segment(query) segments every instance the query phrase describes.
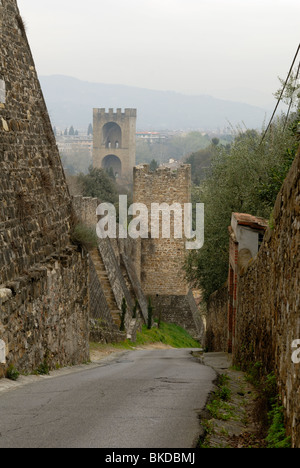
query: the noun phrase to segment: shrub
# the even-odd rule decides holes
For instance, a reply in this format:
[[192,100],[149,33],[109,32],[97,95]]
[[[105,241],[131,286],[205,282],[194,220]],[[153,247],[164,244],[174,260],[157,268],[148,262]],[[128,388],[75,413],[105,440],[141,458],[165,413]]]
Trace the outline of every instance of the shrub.
[[15,381],[19,378],[20,374],[17,370],[13,365],[10,365],[6,372],[6,378],[10,380]]
[[98,244],[98,238],[96,232],[82,223],[78,223],[80,224],[75,225],[71,233],[71,240],[74,244],[85,248],[88,250],[94,248],[96,248]]
[[268,444],[267,448],[291,448],[291,438],[286,436],[286,430],[284,424],[284,418],[283,407],[276,403],[272,406],[272,410],[269,413],[269,417],[270,425],[268,433],[266,440]]

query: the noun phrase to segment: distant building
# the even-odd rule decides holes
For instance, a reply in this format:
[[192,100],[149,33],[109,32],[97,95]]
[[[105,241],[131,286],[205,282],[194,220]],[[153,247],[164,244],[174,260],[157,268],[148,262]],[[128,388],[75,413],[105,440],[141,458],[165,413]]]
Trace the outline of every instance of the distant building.
[[136,137],[137,139],[150,141],[150,143],[153,143],[154,141],[158,141],[166,139],[166,136],[158,132],[144,131],[140,131],[142,132],[136,132]]
[[56,139],[58,148],[60,153],[69,154],[77,150],[87,150],[92,157],[93,147],[93,136],[81,136],[83,135],[69,136],[70,135],[64,136],[57,136]]
[[182,164],[183,163],[174,159],[170,158],[168,162],[169,163],[165,163],[161,164],[161,168],[162,167],[173,169],[175,170],[179,168]]

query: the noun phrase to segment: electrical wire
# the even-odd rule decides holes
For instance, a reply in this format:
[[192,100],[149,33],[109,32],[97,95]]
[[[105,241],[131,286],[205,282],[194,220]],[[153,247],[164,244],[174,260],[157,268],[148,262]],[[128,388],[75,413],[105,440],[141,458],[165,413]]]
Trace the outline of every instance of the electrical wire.
[[268,125],[265,131],[261,140],[260,145],[261,145],[264,140],[269,129],[272,123],[274,117],[278,108],[280,102],[282,98],[284,91],[286,87],[291,74],[298,55],[300,48],[300,42],[298,46],[298,47],[291,66],[287,77],[281,92],[274,110]]
[[[288,110],[285,121],[284,125],[284,129],[285,129],[288,119],[290,111],[292,106],[293,100],[293,96],[292,96],[290,101]],[[299,77],[300,67],[300,61],[299,63],[295,79],[295,82],[294,83],[296,84]]]

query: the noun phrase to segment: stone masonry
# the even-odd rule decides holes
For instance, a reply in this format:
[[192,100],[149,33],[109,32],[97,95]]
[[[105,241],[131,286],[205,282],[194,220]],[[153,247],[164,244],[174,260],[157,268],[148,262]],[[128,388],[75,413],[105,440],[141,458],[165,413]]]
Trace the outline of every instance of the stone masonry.
[[[147,303],[140,284],[136,270],[137,256],[140,252],[140,242],[132,239],[99,239],[96,247],[89,249],[90,277],[89,285],[90,297],[91,341],[104,342],[119,341],[127,337],[133,339],[137,331],[147,319]],[[78,219],[89,228],[95,231],[98,220],[97,208],[101,201],[95,198],[76,196],[73,199],[74,210]],[[127,308],[125,323],[125,334],[119,334],[121,319],[123,298],[126,300]],[[137,318],[132,318],[134,307],[137,299],[139,306]]]
[[[243,249],[239,253],[237,259],[237,275],[236,308],[234,331],[233,362],[244,369],[254,363],[259,363],[264,373],[275,373],[282,401],[285,410],[287,433],[291,436],[293,448],[300,448],[300,364],[293,361],[292,356],[298,349],[292,344],[300,338],[300,263],[299,259],[300,245],[300,151],[299,151],[279,194],[273,211],[274,227],[268,229],[258,254],[253,258],[242,257]],[[209,300],[206,342],[210,351],[228,351],[228,313],[230,301],[227,285],[213,294]]]
[[[146,296],[151,298],[155,311],[156,316],[161,314],[162,319],[182,326],[194,336],[201,339],[203,326],[200,316],[196,321],[193,315],[193,311],[198,310],[193,297],[189,293],[189,286],[185,278],[183,267],[186,255],[184,235],[180,238],[176,238],[174,229],[176,225],[175,218],[171,213],[170,232],[170,238],[163,238],[161,231],[158,238],[151,238],[151,203],[172,205],[176,203],[183,209],[185,204],[191,202],[191,167],[183,164],[178,170],[173,171],[169,168],[160,168],[154,172],[150,171],[149,165],[141,165],[134,168],[134,202],[146,205],[149,213],[148,224],[149,230],[146,234],[148,238],[142,238],[141,247],[141,262],[140,271],[142,288]],[[182,225],[178,227],[179,219],[176,228],[181,227],[184,234],[184,217],[182,217]]]
[[0,213],[0,339],[5,345],[5,361],[0,366],[2,374],[10,364],[24,371],[34,370],[46,357],[51,365],[76,363],[88,360],[88,294],[87,283],[88,269],[86,256],[71,245],[70,238],[73,211],[70,197],[50,121],[26,35],[25,27],[15,0],[1,0],[0,5]]
[[277,198],[273,213],[274,221],[274,228],[268,230],[256,261],[252,263],[240,274],[238,286],[238,306],[236,322],[234,361],[238,365],[248,361],[261,362],[266,372],[275,372],[286,415],[287,428],[294,447],[300,448],[300,365],[292,361],[293,342],[300,339],[300,260],[299,256],[300,248],[300,150]]
[[113,109],[109,109],[107,113],[105,109],[94,109],[93,124],[94,133],[93,152],[93,166],[96,168],[112,169],[117,179],[121,179],[123,183],[132,182],[132,172],[136,159],[136,123],[137,113],[136,109],[125,109],[124,113],[121,109],[117,109],[115,113]]

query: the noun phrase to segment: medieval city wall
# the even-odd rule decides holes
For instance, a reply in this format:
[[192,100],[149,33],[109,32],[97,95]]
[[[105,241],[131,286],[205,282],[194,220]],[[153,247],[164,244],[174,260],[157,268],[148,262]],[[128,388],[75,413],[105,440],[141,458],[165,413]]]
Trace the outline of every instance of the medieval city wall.
[[73,248],[69,248],[60,256],[54,255],[44,263],[38,264],[27,271],[26,275],[17,278],[0,289],[0,336],[5,345],[6,364],[0,364],[0,376],[4,376],[5,371],[11,364],[21,372],[29,373],[38,369],[45,359],[50,368],[58,366],[78,364],[89,360],[89,337],[88,310],[89,306],[87,293],[88,289],[88,283],[86,259],[83,260],[80,252]]
[[[152,173],[148,165],[142,166],[137,166],[134,170],[134,202],[143,204],[147,207],[149,215],[148,221],[149,231],[149,239],[142,239],[141,256],[141,280],[143,289],[146,295],[186,295],[189,288],[184,276],[183,266],[185,258],[185,238],[177,239],[174,238],[174,218],[171,214],[171,238],[163,239],[161,233],[158,239],[151,238],[151,220],[150,216],[152,203],[167,204],[171,206],[175,203],[180,204],[183,210],[185,203],[190,203],[191,185],[191,169],[189,165],[183,165],[176,172],[168,168],[161,168]],[[182,223],[182,232],[184,232]]]
[[87,261],[84,254],[71,247],[70,236],[72,220],[72,205],[49,117],[26,36],[25,27],[15,0],[1,0],[0,5],[0,199],[0,338],[5,344],[5,358],[1,368],[3,373],[10,363],[21,370],[31,371],[47,356],[51,363],[64,364],[86,361],[89,357],[86,341],[88,333],[87,306]]
[[[154,316],[164,321],[182,326],[193,336],[197,339],[202,340],[204,331],[200,313],[185,277],[185,273],[183,268],[187,253],[185,244],[186,240],[184,234],[184,215],[181,220],[171,213],[170,232],[170,238],[164,238],[162,234],[162,213],[160,217],[160,230],[158,238],[152,238],[152,231],[151,212],[153,203],[173,205],[178,204],[184,213],[184,205],[191,202],[191,165],[183,165],[174,171],[169,168],[160,168],[155,171],[150,171],[149,165],[142,165],[134,168],[134,202],[144,204],[148,210],[148,231],[141,241],[141,259],[140,270],[141,284],[145,295],[150,298],[154,309]],[[181,229],[182,238],[176,238],[174,229]]]
[[205,345],[208,351],[221,352],[227,352],[228,348],[228,301],[229,299],[228,288],[227,284],[221,288],[210,296],[207,306],[207,317],[205,341]]
[[[234,328],[234,342],[233,355],[234,363],[244,369],[258,362],[264,374],[275,373],[286,416],[287,429],[295,447],[300,447],[300,417],[299,413],[300,403],[300,364],[293,362],[292,355],[296,348],[292,348],[292,343],[300,338],[300,295],[300,264],[299,259],[300,237],[300,152],[299,152],[277,198],[273,213],[274,227],[266,232],[263,243],[257,256],[248,262],[248,267],[244,265],[238,269],[237,292],[237,305]],[[211,351],[227,351],[228,321],[229,292],[225,287],[213,293],[208,304],[207,330],[206,339],[207,345]]]
[[236,320],[236,330],[234,358],[235,363],[242,365],[250,361],[261,363],[266,372],[275,372],[286,414],[288,432],[292,437],[293,443],[296,447],[300,447],[300,392],[300,365],[292,362],[292,345],[293,341],[300,338],[300,263],[299,259],[300,243],[300,152],[299,152],[277,198],[273,213],[274,223],[274,228],[266,233],[263,244],[255,262],[251,264],[245,274],[240,276],[238,287],[238,308]]

